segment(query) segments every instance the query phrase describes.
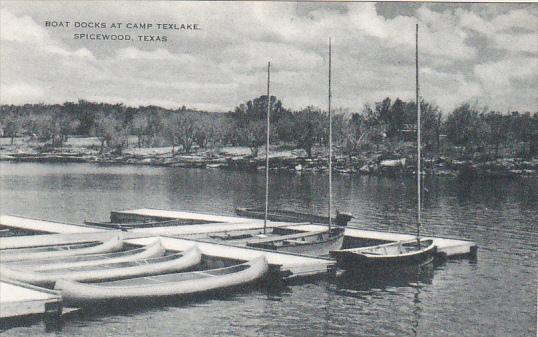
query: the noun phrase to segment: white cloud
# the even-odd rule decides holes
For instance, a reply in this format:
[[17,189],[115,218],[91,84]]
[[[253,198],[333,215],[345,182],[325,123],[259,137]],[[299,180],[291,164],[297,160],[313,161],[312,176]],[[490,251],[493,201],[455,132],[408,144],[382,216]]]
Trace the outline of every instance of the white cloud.
[[26,43],[42,44],[50,40],[48,34],[37,24],[36,24],[32,18],[28,16],[16,17],[8,10],[4,8],[1,8],[0,13],[0,39],[3,41],[10,41]]
[[[82,98],[137,104],[161,104],[168,107],[187,105],[194,107],[229,110],[241,102],[265,93],[267,60],[272,62],[272,90],[287,107],[296,108],[311,104],[327,107],[327,38],[333,37],[333,100],[336,105],[356,111],[365,103],[377,101],[386,96],[413,99],[415,24],[420,23],[420,57],[424,98],[438,103],[446,112],[464,100],[477,97],[491,106],[503,106],[510,96],[518,98],[520,107],[535,107],[538,84],[531,78],[537,76],[536,63],[538,48],[536,40],[538,13],[506,4],[501,11],[488,4],[462,9],[455,5],[441,11],[425,3],[411,16],[383,17],[372,3],[330,4],[277,3],[269,2],[108,2],[98,4],[80,1],[69,5],[51,2],[2,2],[1,43],[2,84],[21,83],[30,87],[7,90],[1,97],[8,102],[34,101],[38,99],[57,102]],[[119,43],[72,40],[73,29],[47,29],[42,25],[46,19],[69,20],[95,20],[108,22],[199,23],[202,29],[196,32],[151,30],[144,33],[168,35],[168,43],[144,43],[136,41]],[[142,34],[141,31],[121,31],[121,33]]]
[[16,104],[34,103],[38,103],[43,101],[45,97],[45,91],[40,87],[24,83],[2,83],[0,90],[0,102],[3,104],[7,103]]

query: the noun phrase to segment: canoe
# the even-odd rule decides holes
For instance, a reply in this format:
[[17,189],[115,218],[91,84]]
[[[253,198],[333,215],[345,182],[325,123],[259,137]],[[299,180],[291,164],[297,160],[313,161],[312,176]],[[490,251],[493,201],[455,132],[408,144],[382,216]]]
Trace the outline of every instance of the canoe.
[[336,250],[341,248],[343,243],[345,229],[342,227],[333,227],[330,231],[326,230],[313,232],[296,233],[292,234],[265,238],[247,241],[246,245],[250,247],[300,254],[314,256],[321,256],[328,255],[330,251]]
[[61,258],[56,258],[29,260],[9,262],[5,265],[8,267],[30,269],[34,271],[44,271],[54,269],[81,267],[88,267],[106,264],[126,262],[157,257],[164,255],[166,251],[160,240],[156,240],[156,241],[144,247],[120,252],[98,254],[80,255]]
[[421,239],[419,245],[416,239],[412,240],[395,242],[368,247],[345,249],[332,251],[330,254],[336,259],[338,267],[345,269],[367,271],[377,269],[423,265],[432,262],[436,251],[436,247],[431,239]]
[[3,277],[42,286],[51,286],[59,279],[66,279],[84,282],[99,282],[129,278],[176,272],[184,270],[194,266],[201,262],[201,251],[195,246],[190,249],[182,253],[126,262],[114,263],[100,265],[69,268],[54,269],[43,271],[34,271],[27,269],[16,269],[4,266],[0,266],[0,272]]
[[[300,222],[323,223],[327,224],[329,220],[328,216],[323,216],[298,212],[289,210],[272,209],[268,211],[268,220],[284,222]],[[235,211],[237,215],[257,219],[265,219],[265,209],[247,208],[236,208]],[[342,212],[337,212],[337,216],[331,219],[334,224],[341,226],[346,226],[353,216],[350,214]]]
[[113,238],[104,242],[96,242],[76,244],[47,246],[30,248],[2,249],[0,251],[0,261],[5,262],[18,261],[34,259],[59,258],[64,257],[88,254],[93,254],[111,252],[121,250],[123,246],[123,242],[120,236],[116,236]]
[[264,256],[260,256],[246,263],[224,268],[183,273],[177,273],[148,277],[135,278],[121,281],[105,282],[97,284],[85,284],[74,281],[61,279],[56,282],[55,289],[60,290],[65,303],[83,305],[101,301],[118,301],[147,299],[156,297],[175,296],[189,296],[246,284],[253,282],[261,278],[268,270],[268,265]]

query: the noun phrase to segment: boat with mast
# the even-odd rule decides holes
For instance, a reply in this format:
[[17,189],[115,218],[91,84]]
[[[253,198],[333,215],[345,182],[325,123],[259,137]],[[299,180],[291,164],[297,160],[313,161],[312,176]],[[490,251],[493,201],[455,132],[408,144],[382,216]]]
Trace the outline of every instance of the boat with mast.
[[417,169],[416,173],[417,181],[417,205],[416,238],[412,240],[394,242],[368,247],[337,250],[330,253],[337,261],[337,265],[341,268],[351,270],[369,271],[394,267],[423,265],[433,261],[436,250],[434,243],[432,239],[422,239],[420,236],[421,222],[421,157],[421,116],[419,84],[418,23],[416,29],[416,97],[417,121]]
[[328,222],[328,226],[327,230],[312,232],[301,232],[286,229],[289,233],[282,235],[282,229],[273,230],[273,234],[281,234],[272,238],[267,232],[267,223],[269,219],[269,155],[270,131],[270,61],[268,65],[267,88],[267,122],[265,151],[266,163],[265,204],[263,234],[251,240],[247,239],[246,244],[247,246],[265,249],[298,253],[317,256],[327,255],[332,250],[341,248],[344,237],[344,228],[340,226],[333,226],[331,217],[332,207],[332,127],[331,104],[331,40],[329,37],[329,52],[328,59],[329,63],[328,84],[328,104],[329,126],[329,156],[328,160],[329,170],[329,191],[328,214],[327,218]]

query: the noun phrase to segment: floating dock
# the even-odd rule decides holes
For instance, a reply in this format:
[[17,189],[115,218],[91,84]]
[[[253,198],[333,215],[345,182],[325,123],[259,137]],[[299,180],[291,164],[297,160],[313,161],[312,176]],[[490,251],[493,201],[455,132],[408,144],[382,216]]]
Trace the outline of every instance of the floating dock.
[[127,222],[146,221],[156,220],[157,221],[177,220],[196,221],[202,224],[209,223],[247,223],[251,224],[254,223],[263,224],[263,220],[253,219],[242,217],[224,216],[209,214],[188,212],[184,211],[176,211],[152,209],[134,209],[136,210],[112,211],[110,216],[111,222],[123,223]]
[[[117,211],[111,212],[111,218],[117,222],[140,221],[155,221],[184,220],[201,222],[196,224],[189,224],[173,226],[135,228],[124,234],[126,238],[133,238],[153,236],[170,236],[188,239],[202,239],[211,234],[259,230],[263,228],[263,220],[179,211],[173,211],[150,209],[137,209],[135,210]],[[80,233],[81,239],[75,242],[81,242],[83,238],[92,242],[91,238],[105,237],[110,230],[84,225],[69,224],[5,215],[0,215],[0,225],[33,231],[68,234],[69,233]],[[348,226],[345,231],[346,241],[351,243],[358,242],[373,244],[413,239],[415,235],[361,229]],[[439,253],[445,257],[474,256],[477,251],[477,245],[471,241],[447,238],[429,237],[433,239]],[[25,236],[24,240],[3,237],[0,241],[0,248],[13,248],[21,245],[28,246],[69,243],[65,240],[73,240],[74,237],[57,237],[54,242],[49,239],[39,238],[35,236]],[[267,224],[268,228],[281,227],[313,232],[325,229],[324,225],[277,222],[272,221]]]
[[10,319],[23,316],[38,315],[45,315],[52,319],[60,317],[62,310],[61,296],[58,292],[10,280],[0,280],[0,318],[5,319]]
[[[210,233],[263,229],[263,220],[226,216],[218,216],[200,213],[184,212],[149,209],[135,209],[137,210],[115,211],[111,213],[111,220],[116,222],[139,221],[158,220],[162,221],[173,220],[197,220],[209,223],[218,219],[218,222],[210,225],[189,225],[145,228],[133,229],[133,232],[146,233],[152,233],[162,235],[195,237]],[[375,244],[414,239],[414,235],[398,233],[359,229],[360,228],[346,227],[345,234],[347,242],[360,241]],[[438,253],[447,258],[469,255],[476,255],[477,245],[471,241],[455,239],[434,237],[426,237],[434,240]],[[301,224],[271,221],[267,223],[269,228],[278,227],[293,227],[293,229],[312,232],[323,230],[325,226],[313,224]]]

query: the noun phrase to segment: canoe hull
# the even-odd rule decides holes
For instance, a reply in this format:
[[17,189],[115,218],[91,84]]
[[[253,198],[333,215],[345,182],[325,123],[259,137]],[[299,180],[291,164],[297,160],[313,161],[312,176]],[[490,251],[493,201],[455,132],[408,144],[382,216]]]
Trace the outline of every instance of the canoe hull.
[[336,259],[338,267],[347,270],[351,270],[365,272],[380,270],[404,268],[410,266],[418,266],[427,264],[432,262],[434,259],[436,251],[435,245],[430,240],[429,244],[424,246],[424,248],[411,253],[390,255],[372,255],[365,252],[361,252],[354,249],[348,249],[332,251],[330,255]]
[[59,258],[87,254],[94,254],[118,251],[123,248],[123,241],[119,235],[105,242],[98,243],[66,245],[62,246],[40,247],[34,248],[2,249],[0,252],[0,261],[5,262],[19,261],[35,259]]
[[69,257],[21,261],[17,262],[13,262],[6,264],[9,267],[29,269],[33,271],[44,271],[54,269],[97,266],[98,265],[116,263],[127,262],[163,256],[166,251],[159,239],[157,241],[142,248],[119,252],[98,254],[80,255]]
[[201,253],[196,246],[181,254],[173,255],[141,260],[88,267],[57,269],[41,272],[37,272],[21,269],[14,269],[4,266],[0,266],[0,271],[3,276],[12,279],[42,286],[53,286],[56,281],[60,279],[64,279],[85,282],[99,282],[129,278],[178,272],[193,267],[201,262]]
[[[268,265],[266,259],[262,256],[248,262],[243,265],[249,265],[240,271],[209,277],[205,277],[197,278],[197,275],[203,275],[212,271],[204,271],[188,273],[172,274],[167,275],[167,279],[178,277],[178,281],[168,281],[160,283],[148,284],[137,284],[137,279],[129,280],[133,285],[117,285],[117,283],[84,284],[67,280],[60,280],[55,284],[55,289],[60,290],[63,298],[64,302],[82,306],[97,302],[110,301],[141,300],[173,296],[191,296],[218,290],[231,288],[254,282],[261,278],[268,270]],[[151,279],[158,280],[160,276],[156,276]],[[228,269],[233,267],[219,269],[222,270]]]

